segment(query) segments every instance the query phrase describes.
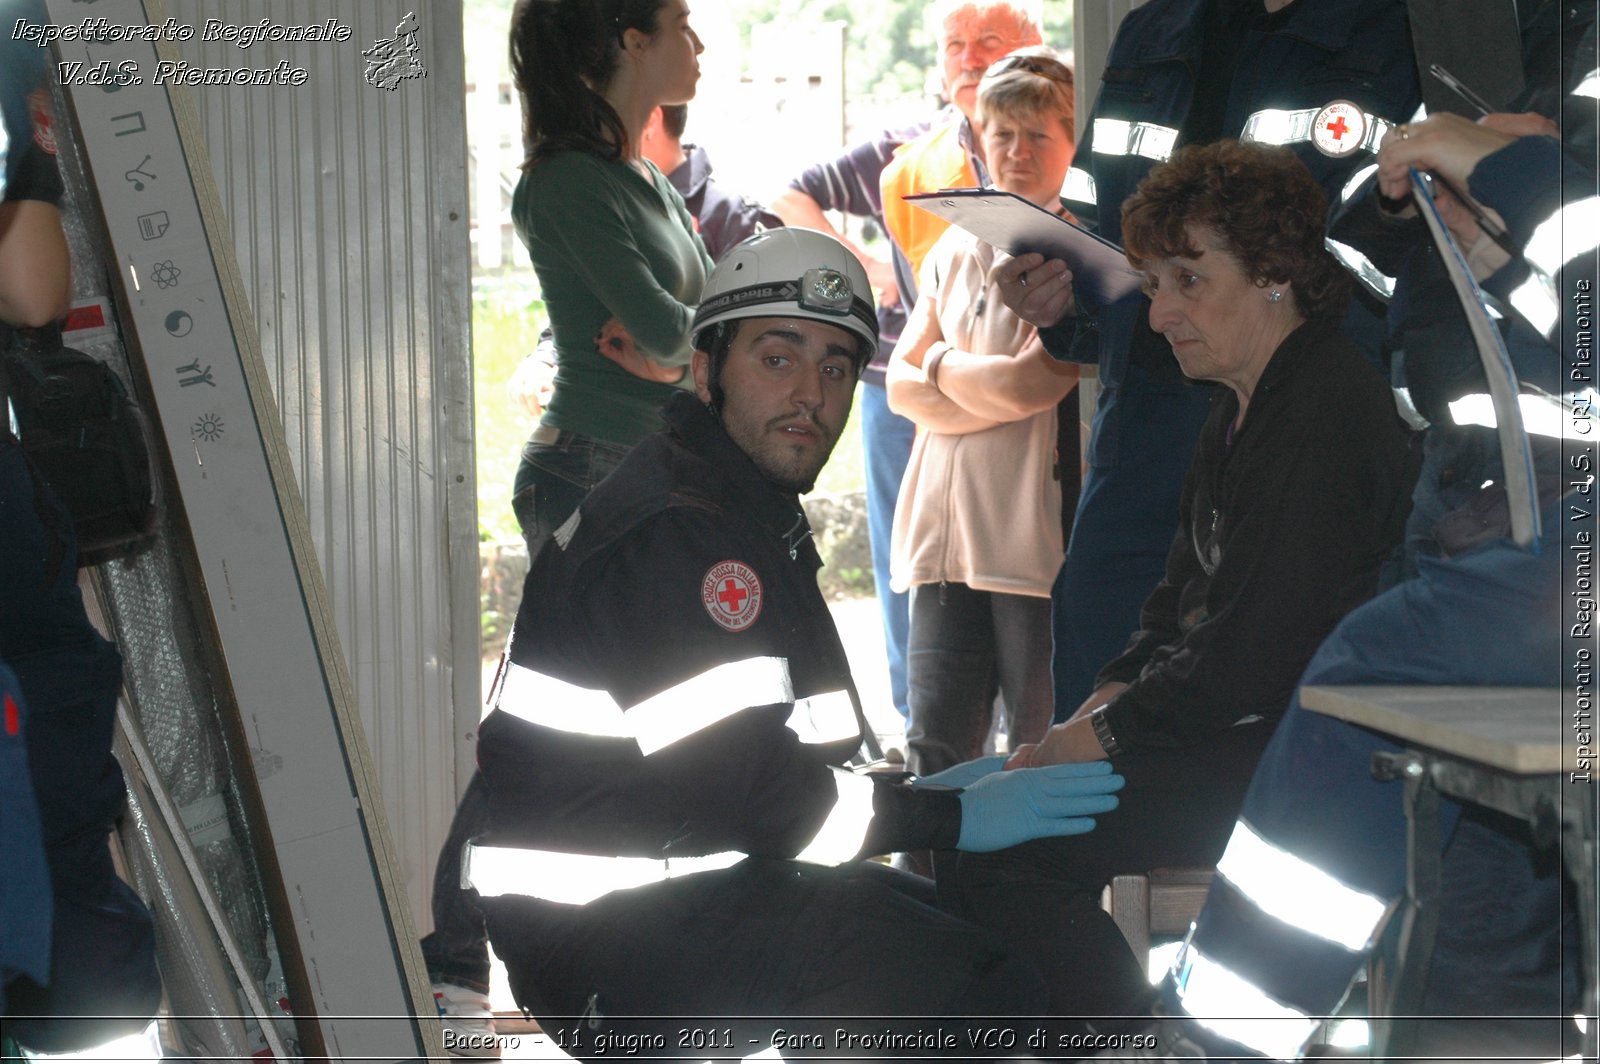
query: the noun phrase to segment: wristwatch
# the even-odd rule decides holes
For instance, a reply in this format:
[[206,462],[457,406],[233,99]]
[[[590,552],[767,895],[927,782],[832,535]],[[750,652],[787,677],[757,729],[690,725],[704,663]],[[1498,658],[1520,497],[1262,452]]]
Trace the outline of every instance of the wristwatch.
[[1096,738],[1105,754],[1109,757],[1113,757],[1121,752],[1121,747],[1113,733],[1106,715],[1108,705],[1103,705],[1091,711],[1089,717],[1092,729]]

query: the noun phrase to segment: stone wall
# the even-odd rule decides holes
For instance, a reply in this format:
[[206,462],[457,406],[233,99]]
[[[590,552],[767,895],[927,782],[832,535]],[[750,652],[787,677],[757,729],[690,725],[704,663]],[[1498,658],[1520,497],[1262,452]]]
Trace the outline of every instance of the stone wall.
[[[825,597],[831,601],[873,594],[873,588],[865,493],[852,493],[835,496],[811,496],[803,501],[824,565],[818,580]],[[498,657],[518,609],[529,562],[525,545],[520,539],[512,542],[484,542],[480,544],[480,601],[484,654],[489,657]]]

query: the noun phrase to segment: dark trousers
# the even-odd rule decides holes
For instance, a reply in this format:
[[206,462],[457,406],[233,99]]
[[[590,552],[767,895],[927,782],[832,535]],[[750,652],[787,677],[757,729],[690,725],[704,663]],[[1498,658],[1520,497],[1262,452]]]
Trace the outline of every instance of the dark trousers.
[[1006,732],[1013,749],[1022,742],[1037,742],[1049,727],[1052,711],[1050,663],[1050,602],[1048,598],[978,591],[962,583],[939,583],[912,587],[909,668],[911,714],[907,730],[907,769],[925,776],[981,755],[991,725],[996,694],[1003,696]]
[[54,908],[34,915],[51,926],[48,986],[22,976],[7,987],[3,996],[12,1012],[33,1018],[7,1018],[8,1033],[30,1048],[47,1052],[81,1049],[142,1028],[159,1003],[161,985],[155,968],[152,918],[142,902],[115,874],[106,838],[124,804],[123,776],[111,750],[121,672],[121,657],[90,623],[76,581],[76,543],[68,514],[54,493],[35,478],[15,439],[0,428],[0,659],[12,668],[28,708],[25,733],[28,763]]
[[463,852],[467,844],[490,829],[486,785],[481,773],[475,772],[456,810],[447,839],[436,862],[431,901],[434,931],[422,939],[421,947],[431,982],[446,982],[489,992],[490,964],[483,918],[476,891],[461,886]]
[[[1418,575],[1353,610],[1320,647],[1301,680],[1303,684],[1554,686],[1561,682],[1563,657],[1562,504],[1545,508],[1542,550],[1534,554],[1499,540],[1451,559],[1420,559]],[[1560,869],[1536,863],[1520,828],[1481,811],[1463,819],[1461,802],[1440,800],[1439,838],[1449,841],[1442,870],[1439,937],[1423,1013],[1433,1015],[1560,1015],[1571,1012],[1577,950],[1563,952],[1568,926]],[[1261,762],[1241,816],[1267,842],[1300,857],[1348,886],[1389,902],[1403,894],[1406,882],[1407,825],[1401,784],[1374,782],[1370,769],[1373,753],[1400,749],[1395,739],[1302,708],[1297,695]],[[1333,1010],[1366,957],[1275,919],[1221,881],[1214,885],[1193,935],[1194,946],[1274,997],[1312,1015]],[[1524,1048],[1548,1037],[1558,1056],[1563,1025],[1558,1018],[1522,1035]],[[1595,802],[1594,787],[1572,786],[1567,800]]]
[[[1045,1004],[1038,972],[1013,958],[993,933],[939,910],[928,881],[867,861],[836,868],[753,856],[726,870],[696,874],[610,894],[580,907],[510,895],[482,900],[496,952],[505,962],[515,996],[566,1053],[584,1059],[605,1059],[604,1040],[628,1036],[661,1039],[627,1055],[629,1059],[741,1057],[772,1047],[776,1031],[786,1031],[796,1040],[776,1047],[792,1056],[993,1057],[1002,1046],[974,1046],[969,1031],[995,1026],[994,1017],[1033,1017]],[[954,1032],[955,1044],[917,1043],[899,1048],[839,1044],[836,1030],[860,1034]],[[699,1044],[680,1040],[683,1031],[700,1032]],[[1026,1033],[1032,1024],[1019,1020],[1004,1026]]]
[[[490,972],[487,942],[475,892],[461,888],[462,854],[466,844],[489,829],[487,801],[481,775],[475,773],[462,797],[436,864],[431,904],[435,930],[421,941],[424,958],[432,982],[448,982],[487,992]],[[532,560],[561,524],[575,512],[588,492],[618,466],[630,447],[563,431],[554,443],[529,442],[524,449],[514,484],[513,506]]]
[[1115,769],[1127,779],[1117,810],[1098,816],[1096,829],[1086,835],[1038,840],[992,854],[940,853],[936,862],[940,900],[951,912],[996,931],[1021,960],[1031,963],[1044,975],[1049,992],[1049,1014],[1058,1017],[1120,1016],[1136,1013],[1147,1004],[1150,991],[1145,958],[1135,958],[1111,918],[1099,907],[1101,891],[1112,876],[1170,866],[1214,864],[1221,856],[1258,759],[1273,731],[1267,722],[1229,728],[1190,748],[1133,752],[1114,759]]

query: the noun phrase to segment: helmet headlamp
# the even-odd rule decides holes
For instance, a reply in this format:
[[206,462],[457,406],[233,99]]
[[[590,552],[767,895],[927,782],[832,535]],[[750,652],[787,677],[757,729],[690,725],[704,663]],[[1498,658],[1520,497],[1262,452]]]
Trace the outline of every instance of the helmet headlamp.
[[849,280],[842,272],[831,268],[813,268],[806,270],[800,281],[799,305],[805,308],[842,316],[848,315],[851,311],[854,293]]

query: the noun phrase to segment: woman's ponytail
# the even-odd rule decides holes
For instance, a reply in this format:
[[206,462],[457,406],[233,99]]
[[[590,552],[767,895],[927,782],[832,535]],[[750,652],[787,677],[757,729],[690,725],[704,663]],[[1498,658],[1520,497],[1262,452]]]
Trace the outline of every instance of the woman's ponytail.
[[622,120],[603,94],[617,70],[625,30],[631,28],[653,35],[658,27],[659,0],[519,0],[513,12],[510,40],[510,61],[523,106],[525,169],[535,166],[545,155],[558,150],[583,150],[610,160],[622,159],[627,135]]

